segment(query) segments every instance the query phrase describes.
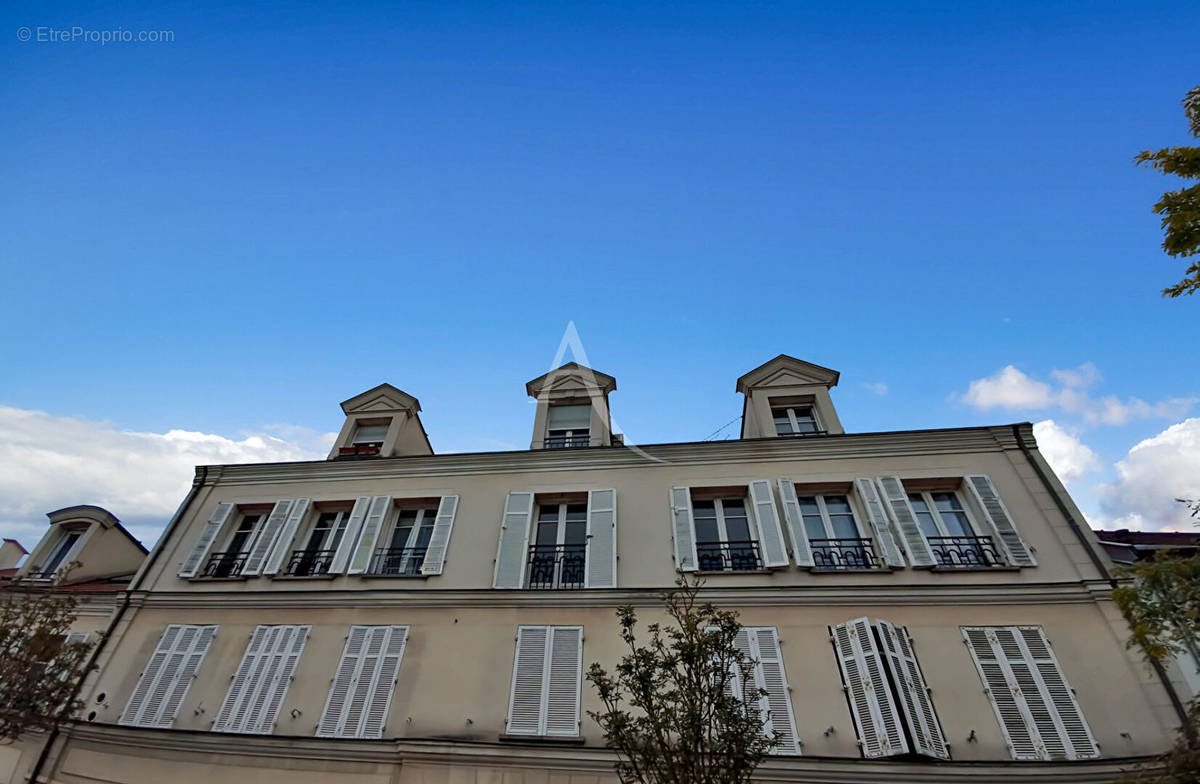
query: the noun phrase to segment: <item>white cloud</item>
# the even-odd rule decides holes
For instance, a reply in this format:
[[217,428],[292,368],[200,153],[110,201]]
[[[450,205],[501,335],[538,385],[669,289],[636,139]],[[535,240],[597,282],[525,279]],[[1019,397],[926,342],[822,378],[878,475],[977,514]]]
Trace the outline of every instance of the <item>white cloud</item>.
[[1040,450],[1055,472],[1063,482],[1072,482],[1098,467],[1099,459],[1095,452],[1081,442],[1075,434],[1065,429],[1052,420],[1045,420],[1034,424],[1033,431]]
[[888,385],[883,382],[865,382],[861,385],[873,394],[880,396],[885,396],[888,392]]
[[[47,511],[78,504],[94,504],[112,511],[149,548],[190,487],[195,465],[307,460],[324,459],[328,447],[318,451],[317,444],[331,442],[330,434],[320,435],[304,428],[291,431],[294,441],[259,432],[237,440],[219,435],[183,430],[154,433],[117,430],[111,423],[51,415],[45,412],[0,406],[0,536],[17,538],[30,549],[45,531]],[[286,432],[286,426],[272,426],[276,432]]]
[[1029,376],[1011,364],[990,376],[971,381],[962,400],[976,409],[1044,410],[1054,408],[1079,416],[1090,425],[1122,425],[1135,420],[1156,418],[1171,419],[1183,416],[1198,402],[1200,398],[1169,398],[1151,404],[1135,396],[1123,401],[1112,395],[1094,399],[1085,390],[1102,379],[1098,369],[1089,361],[1076,368],[1052,370],[1050,376],[1060,384],[1058,388]]
[[1114,482],[1101,484],[1097,487],[1105,516],[1111,518],[1106,525],[1144,530],[1174,530],[1196,532],[1197,528],[1189,517],[1188,509],[1175,498],[1200,498],[1200,418],[1189,418],[1132,447],[1126,456],[1115,464],[1117,478]]

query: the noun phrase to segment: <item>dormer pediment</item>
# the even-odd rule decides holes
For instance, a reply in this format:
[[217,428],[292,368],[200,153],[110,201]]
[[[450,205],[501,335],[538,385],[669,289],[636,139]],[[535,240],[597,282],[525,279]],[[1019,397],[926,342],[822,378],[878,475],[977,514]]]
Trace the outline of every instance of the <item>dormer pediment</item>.
[[527,394],[532,397],[539,397],[548,393],[556,396],[572,392],[599,392],[606,395],[616,389],[616,381],[613,377],[574,362],[569,362],[528,382],[526,386]]
[[414,397],[388,383],[384,383],[342,402],[341,407],[346,415],[376,412],[412,411],[418,412],[421,410],[419,401]]
[[840,375],[838,371],[800,360],[785,354],[780,355],[738,378],[736,391],[744,394],[753,388],[771,387],[822,386],[828,388],[837,385]]
[[385,457],[432,454],[432,449],[419,417],[420,405],[416,398],[388,383],[382,383],[341,403],[346,419],[329,455],[329,459],[369,457]]

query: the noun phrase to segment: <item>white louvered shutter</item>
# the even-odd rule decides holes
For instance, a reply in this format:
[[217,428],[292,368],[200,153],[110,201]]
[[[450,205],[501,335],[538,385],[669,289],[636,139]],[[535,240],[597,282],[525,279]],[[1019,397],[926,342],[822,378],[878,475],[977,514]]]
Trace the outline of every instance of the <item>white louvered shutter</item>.
[[408,626],[356,626],[351,628],[317,732],[321,737],[381,738],[407,640]]
[[343,732],[350,737],[357,737],[361,731],[373,685],[387,641],[388,627],[375,626],[369,629],[364,644],[361,656],[361,670],[358,678],[351,688],[346,709]]
[[588,491],[585,588],[616,588],[616,489],[597,489]]
[[869,620],[863,617],[833,627],[834,645],[864,757],[871,758],[890,756],[907,753],[908,747],[899,722],[899,717],[887,683],[882,661],[872,635]]
[[770,480],[753,480],[749,485],[751,500],[758,526],[764,567],[785,567],[789,565],[787,550],[771,487]]
[[800,748],[787,680],[782,659],[781,649],[776,629],[772,627],[757,627],[748,630],[750,639],[754,647],[754,658],[759,662],[756,666],[759,687],[766,690],[764,718],[764,730],[778,733],[778,744],[771,750],[772,754],[800,754]]
[[[913,567],[930,567],[936,565],[932,551],[924,533],[921,529],[902,482],[898,476],[884,476],[877,479],[878,488],[890,519],[894,522],[903,542]],[[867,482],[860,483],[856,479],[856,486],[860,488],[860,494],[868,493]]]
[[884,660],[897,686],[904,718],[909,728],[914,745],[913,752],[943,759],[949,759],[949,752],[933,705],[931,696],[920,669],[910,637],[904,627],[896,627],[885,621],[879,620],[875,622],[882,641]]
[[963,478],[977,515],[981,516],[994,533],[996,539],[1003,549],[1010,564],[1023,567],[1037,566],[1031,550],[1021,537],[1013,521],[990,478],[985,475],[974,475]]
[[407,641],[408,627],[404,626],[387,627],[388,633],[367,705],[361,737],[378,739],[382,737],[392,697]]
[[258,626],[253,634],[214,723],[213,731],[270,734],[310,631],[310,626]]
[[262,570],[291,512],[296,499],[282,499],[275,504],[251,546],[241,574],[245,576],[258,575]]
[[670,492],[674,556],[677,570],[682,572],[697,571],[698,563],[690,491],[689,487],[673,487]]
[[261,573],[268,575],[275,575],[284,561],[289,557],[297,531],[309,509],[312,501],[308,498],[295,499],[285,523]]
[[1097,757],[1099,752],[1068,685],[1039,627],[964,627],[963,633],[1015,759],[1077,759]]
[[351,555],[354,551],[360,531],[371,501],[370,497],[363,496],[356,499],[347,522],[347,525],[331,563],[328,574],[341,574],[345,572]]
[[493,588],[502,589],[519,589],[523,587],[528,547],[528,541],[534,502],[534,493],[525,491],[512,491],[507,497],[502,521],[494,570]]
[[434,527],[421,568],[421,574],[426,575],[442,575],[447,550],[459,502],[459,495],[448,495],[441,498],[435,520]]
[[166,629],[139,680],[120,719],[121,724],[133,726],[158,727],[170,727],[218,628],[214,626],[169,625]]
[[272,733],[280,710],[293,678],[311,629],[310,625],[288,627],[291,633],[282,635],[272,656],[271,667],[272,676],[265,691],[264,707],[258,716],[253,716],[247,731],[268,734]]
[[241,708],[250,686],[258,681],[263,661],[260,651],[268,644],[268,638],[280,627],[260,626],[254,631],[238,667],[232,677],[229,689],[214,721],[212,730],[233,732],[244,720],[245,711]]
[[542,735],[544,723],[544,705],[545,673],[547,662],[547,647],[550,637],[550,628],[545,626],[519,626],[517,638],[506,733],[514,735]]
[[362,655],[366,636],[372,627],[362,626],[352,626],[349,631],[340,661],[332,682],[327,700],[316,734],[320,737],[335,737],[344,735],[345,715],[348,706],[351,691],[360,676],[362,664]]
[[547,687],[544,734],[549,736],[578,737],[580,728],[580,691],[582,672],[582,627],[551,626],[546,679]]
[[217,538],[234,508],[234,504],[230,502],[221,502],[216,507],[182,565],[178,576],[184,578],[194,577]]
[[392,504],[391,496],[374,496],[371,500],[369,507],[361,527],[361,532],[347,571],[348,575],[365,573],[370,566],[375,547],[386,518]]
[[778,483],[784,516],[792,546],[793,556],[798,566],[805,567],[812,567],[814,563],[810,546],[800,510],[794,482],[789,478],[779,478]]

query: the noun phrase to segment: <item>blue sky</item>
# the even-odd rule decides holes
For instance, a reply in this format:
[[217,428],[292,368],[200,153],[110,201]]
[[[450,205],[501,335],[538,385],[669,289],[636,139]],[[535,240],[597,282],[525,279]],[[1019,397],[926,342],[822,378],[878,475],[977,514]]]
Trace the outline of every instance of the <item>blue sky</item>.
[[[1199,491],[1186,476],[1123,493],[1115,464],[1146,438],[1172,466],[1200,452],[1200,369],[1192,359],[1200,300],[1165,301],[1157,293],[1185,268],[1164,255],[1152,203],[1173,181],[1131,165],[1137,150],[1188,142],[1180,98],[1200,80],[1195,55],[1196,3],[457,4],[295,4],[285,9],[170,3],[7,4],[0,14],[0,171],[0,251],[5,273],[0,325],[0,405],[23,424],[8,426],[7,469],[27,474],[0,487],[0,530],[29,537],[51,505],[103,500],[150,535],[175,503],[141,501],[102,478],[125,460],[120,450],[51,445],[36,471],[24,465],[38,428],[78,430],[84,441],[185,430],[232,460],[316,453],[341,420],[336,403],[386,379],[420,398],[435,450],[475,451],[527,445],[532,415],[522,384],[546,370],[567,324],[574,321],[594,366],[619,378],[613,413],[636,442],[701,439],[741,412],[733,380],[781,351],[843,371],[835,399],[847,429],[860,431],[1054,420],[1069,454],[1089,465],[1070,485],[1094,521],[1140,519],[1148,528],[1170,524],[1169,512],[1132,509],[1127,498]],[[19,42],[18,29],[171,30],[173,43]],[[1074,388],[1050,373],[1093,363]],[[1110,395],[1128,410],[1103,422],[1098,403]],[[996,394],[968,394],[972,380],[1001,378]],[[187,465],[207,456],[158,439]],[[1029,395],[1009,366],[1046,392]]]

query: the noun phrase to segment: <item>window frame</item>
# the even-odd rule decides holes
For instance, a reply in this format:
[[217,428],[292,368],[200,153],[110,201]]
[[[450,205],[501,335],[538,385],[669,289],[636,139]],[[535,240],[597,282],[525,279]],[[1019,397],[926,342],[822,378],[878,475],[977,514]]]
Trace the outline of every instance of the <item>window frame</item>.
[[[815,435],[825,432],[817,412],[816,404],[810,403],[789,403],[783,404],[770,405],[771,418],[776,437],[789,437]],[[813,429],[808,431],[801,430],[799,426],[800,419],[796,414],[797,409],[807,409],[813,424]],[[779,432],[779,427],[777,411],[785,411],[791,431],[786,433]]]
[[[533,513],[530,524],[529,550],[527,554],[523,587],[528,590],[558,590],[572,587],[583,588],[587,580],[588,538],[588,500],[539,501],[535,494]],[[564,562],[552,565],[552,584],[547,587],[539,583],[535,589],[532,578],[534,571],[534,548],[543,547],[554,547],[556,552],[550,558],[554,559],[558,549],[567,547],[566,538],[568,523],[582,524],[584,531],[584,540],[581,544],[568,546],[580,548],[582,562],[579,566],[580,576],[579,581],[563,581],[563,574],[566,569],[565,559],[568,551],[563,550]],[[557,506],[555,541],[553,545],[539,545],[537,540],[539,526],[552,521],[540,519],[542,510]],[[583,507],[583,520],[570,521],[567,517],[571,506]]]
[[[51,580],[56,576],[59,570],[68,562],[67,558],[79,544],[87,533],[88,527],[70,527],[62,526],[56,534],[55,540],[48,553],[46,558],[42,559],[42,564],[38,565],[32,579],[41,580]],[[53,566],[47,567],[50,561],[54,561]]]
[[[691,502],[691,521],[696,550],[698,572],[718,574],[758,571],[765,569],[761,550],[762,546],[761,534],[748,485],[745,494],[740,496],[729,494],[718,494],[707,497],[696,498],[693,487]],[[718,556],[724,565],[726,551],[732,556],[731,544],[736,543],[749,545],[758,564],[755,569],[722,568],[715,570],[702,568],[702,552],[706,545],[711,548],[715,545]],[[743,507],[749,539],[745,540],[731,540],[729,536],[724,503],[733,500],[741,501]],[[696,502],[712,501],[719,538],[716,542],[704,542],[700,540]],[[700,487],[702,496],[707,496]]]
[[[991,537],[986,533],[980,533],[980,527],[958,489],[947,490],[939,489],[935,490],[925,489],[913,490],[906,487],[905,492],[909,496],[910,506],[912,502],[911,496],[916,495],[920,496],[934,523],[940,537],[972,536],[977,537]],[[964,515],[971,533],[967,534],[957,534],[949,533],[941,515],[941,510],[937,509],[932,493],[949,493],[954,497],[959,506],[959,511]],[[918,518],[918,527],[920,524],[920,514],[914,506],[914,513]],[[927,538],[930,534],[925,534]]]

